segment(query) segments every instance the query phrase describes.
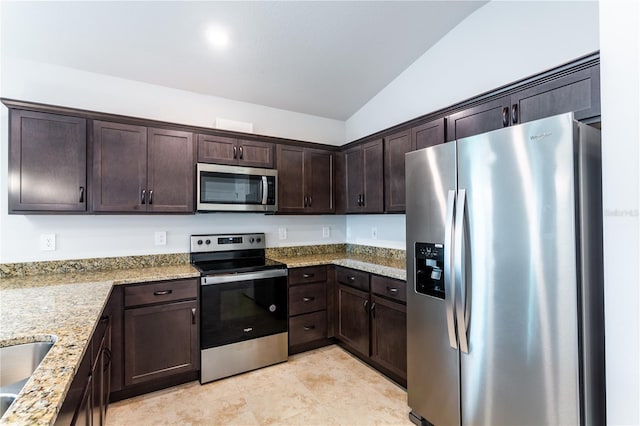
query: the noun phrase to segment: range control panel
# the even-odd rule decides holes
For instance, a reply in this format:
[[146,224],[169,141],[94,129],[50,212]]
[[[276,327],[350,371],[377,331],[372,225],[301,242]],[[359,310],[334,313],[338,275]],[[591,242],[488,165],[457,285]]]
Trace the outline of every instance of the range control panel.
[[444,262],[444,245],[440,243],[427,243],[417,242],[415,245],[415,260],[416,268],[415,291],[419,293],[445,299]]
[[213,234],[191,235],[190,241],[191,251],[193,253],[251,249],[265,249],[265,237],[264,233],[256,233],[254,234],[241,234],[225,235]]

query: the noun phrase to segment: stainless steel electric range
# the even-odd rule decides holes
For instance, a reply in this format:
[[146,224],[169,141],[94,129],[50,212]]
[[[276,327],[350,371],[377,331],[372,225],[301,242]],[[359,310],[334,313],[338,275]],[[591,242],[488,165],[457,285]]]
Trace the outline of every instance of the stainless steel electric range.
[[280,362],[286,361],[288,356],[288,343],[287,320],[288,311],[287,288],[287,270],[286,265],[265,258],[265,234],[226,234],[222,235],[191,235],[190,261],[201,272],[200,307],[201,383],[207,382]]

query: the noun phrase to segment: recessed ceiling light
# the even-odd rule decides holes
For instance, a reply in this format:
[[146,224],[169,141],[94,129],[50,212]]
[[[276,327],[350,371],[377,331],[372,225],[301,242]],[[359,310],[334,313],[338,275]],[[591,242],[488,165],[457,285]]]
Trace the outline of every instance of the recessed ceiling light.
[[209,42],[216,47],[223,48],[227,46],[229,42],[229,36],[227,32],[223,29],[219,27],[209,27],[206,32],[206,36]]

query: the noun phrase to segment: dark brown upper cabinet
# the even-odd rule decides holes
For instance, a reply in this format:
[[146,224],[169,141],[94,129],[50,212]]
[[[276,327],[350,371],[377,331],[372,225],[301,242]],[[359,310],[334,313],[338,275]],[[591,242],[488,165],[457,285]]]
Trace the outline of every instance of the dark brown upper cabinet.
[[572,111],[577,120],[583,120],[600,115],[600,79],[599,64],[543,83],[537,84],[530,88],[519,91],[511,95],[511,105],[510,114],[511,124],[518,124]]
[[9,114],[10,132],[9,155],[9,213],[52,212],[85,212],[87,195],[86,163],[87,149],[86,120],[81,118],[38,112],[10,109]]
[[266,142],[255,141],[202,134],[198,134],[198,162],[265,168],[274,168],[274,144]]
[[444,118],[440,118],[414,127],[409,130],[399,132],[384,138],[384,150],[385,154],[384,171],[385,193],[385,212],[405,212],[405,154],[411,151],[439,144],[444,143],[445,139],[445,133]]
[[383,140],[379,139],[363,143],[344,151],[344,171],[346,179],[345,185],[346,197],[345,204],[347,213],[382,213],[384,209],[383,170]]
[[155,129],[112,122],[93,121],[93,169],[92,192],[93,210],[97,212],[125,213],[142,212],[192,213],[194,194],[194,161],[195,153],[192,133],[172,130]]
[[334,152],[325,150],[286,145],[277,145],[278,179],[278,213],[323,214],[335,212],[334,197]]
[[506,96],[486,102],[462,111],[453,114],[447,117],[447,141],[449,141],[487,132],[501,128],[506,127],[510,125],[510,97]]

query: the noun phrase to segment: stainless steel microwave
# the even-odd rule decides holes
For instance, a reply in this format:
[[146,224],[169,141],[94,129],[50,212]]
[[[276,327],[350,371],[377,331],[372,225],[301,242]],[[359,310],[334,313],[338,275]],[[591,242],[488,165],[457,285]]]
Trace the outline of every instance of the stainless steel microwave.
[[197,163],[197,211],[234,211],[257,212],[275,212],[277,208],[277,170],[201,163]]

